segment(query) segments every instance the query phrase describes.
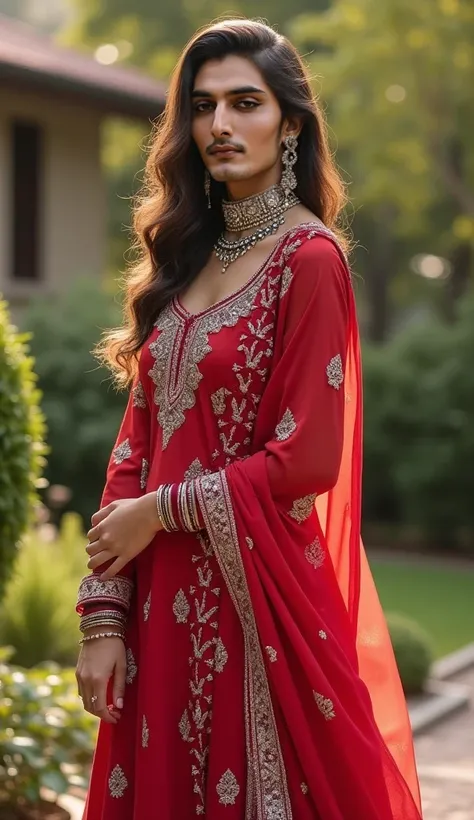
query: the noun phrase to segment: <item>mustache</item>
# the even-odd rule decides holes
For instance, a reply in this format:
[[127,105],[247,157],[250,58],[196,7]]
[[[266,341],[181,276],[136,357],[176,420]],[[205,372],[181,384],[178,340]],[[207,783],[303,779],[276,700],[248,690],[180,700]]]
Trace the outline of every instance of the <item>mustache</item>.
[[231,148],[236,151],[243,152],[245,147],[236,143],[231,142],[227,140],[218,140],[220,141],[215,141],[205,149],[207,154],[211,154],[214,149],[222,147]]

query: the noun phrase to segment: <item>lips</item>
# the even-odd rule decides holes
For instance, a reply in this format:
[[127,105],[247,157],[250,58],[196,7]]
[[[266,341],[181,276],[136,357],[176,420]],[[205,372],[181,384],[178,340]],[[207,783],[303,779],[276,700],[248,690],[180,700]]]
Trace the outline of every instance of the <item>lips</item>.
[[234,154],[238,152],[238,150],[237,149],[230,146],[220,146],[212,149],[210,152],[213,155],[225,155]]

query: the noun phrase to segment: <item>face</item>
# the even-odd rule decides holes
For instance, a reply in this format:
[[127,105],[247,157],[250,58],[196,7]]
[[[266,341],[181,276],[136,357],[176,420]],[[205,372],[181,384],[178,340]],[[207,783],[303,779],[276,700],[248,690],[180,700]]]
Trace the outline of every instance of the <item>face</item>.
[[287,123],[282,123],[282,115],[277,99],[265,82],[260,72],[250,60],[236,55],[230,55],[221,60],[211,60],[204,64],[196,75],[193,92],[193,116],[192,135],[205,165],[214,179],[227,184],[228,194],[235,198],[249,195],[265,189],[279,181],[281,174],[281,148],[283,139],[290,130]]

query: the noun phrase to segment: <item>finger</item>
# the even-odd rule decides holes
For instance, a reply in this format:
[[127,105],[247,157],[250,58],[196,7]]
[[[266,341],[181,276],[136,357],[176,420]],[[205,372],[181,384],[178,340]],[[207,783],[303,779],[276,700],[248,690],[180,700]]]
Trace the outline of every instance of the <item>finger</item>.
[[113,694],[113,706],[120,710],[123,709],[123,705],[126,682],[126,662],[124,657],[121,661],[117,663],[114,671]]
[[[100,580],[104,581],[109,580],[117,575],[127,562],[121,557],[115,560],[100,576]],[[110,556],[108,560],[116,556]]]
[[114,508],[113,506],[113,502],[112,502],[93,514],[91,518],[91,522],[94,527],[103,520],[111,513]]
[[101,522],[99,522],[87,532],[87,538],[89,542],[93,542],[98,540],[100,536],[100,526]]
[[85,551],[91,556],[96,555],[104,549],[104,546],[100,539],[91,542],[86,545]]
[[94,709],[94,714],[105,722],[116,724],[118,721],[117,717],[110,711],[107,705],[107,682],[101,681],[99,685],[97,681],[94,686],[94,696],[96,699],[92,705]]
[[[93,570],[102,565],[116,558],[116,556],[108,550],[102,550],[101,552],[94,556],[88,561],[87,566],[88,568]],[[105,580],[102,577],[101,580]]]

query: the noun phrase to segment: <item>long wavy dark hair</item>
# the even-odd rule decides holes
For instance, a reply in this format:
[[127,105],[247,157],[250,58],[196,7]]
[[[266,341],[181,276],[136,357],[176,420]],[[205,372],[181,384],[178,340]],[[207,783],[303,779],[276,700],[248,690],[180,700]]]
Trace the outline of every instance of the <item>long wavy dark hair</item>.
[[214,244],[224,225],[220,203],[225,193],[225,184],[212,181],[212,210],[207,208],[204,190],[204,165],[192,137],[192,92],[197,72],[206,61],[237,53],[253,62],[278,100],[283,117],[295,118],[302,123],[295,171],[298,183],[296,192],[303,204],[343,239],[339,226],[339,217],[346,200],[344,186],[330,152],[324,115],[313,94],[307,70],[296,50],[289,40],[262,22],[245,19],[231,19],[213,24],[198,32],[186,46],[173,73],[165,110],[154,130],[146,165],[144,188],[135,205],[133,219],[135,246],[139,251],[138,261],[132,265],[125,279],[124,326],[106,334],[95,351],[99,358],[111,368],[119,385],[126,386],[136,374],[140,349],[149,336],[160,311],[194,279],[209,259]]

